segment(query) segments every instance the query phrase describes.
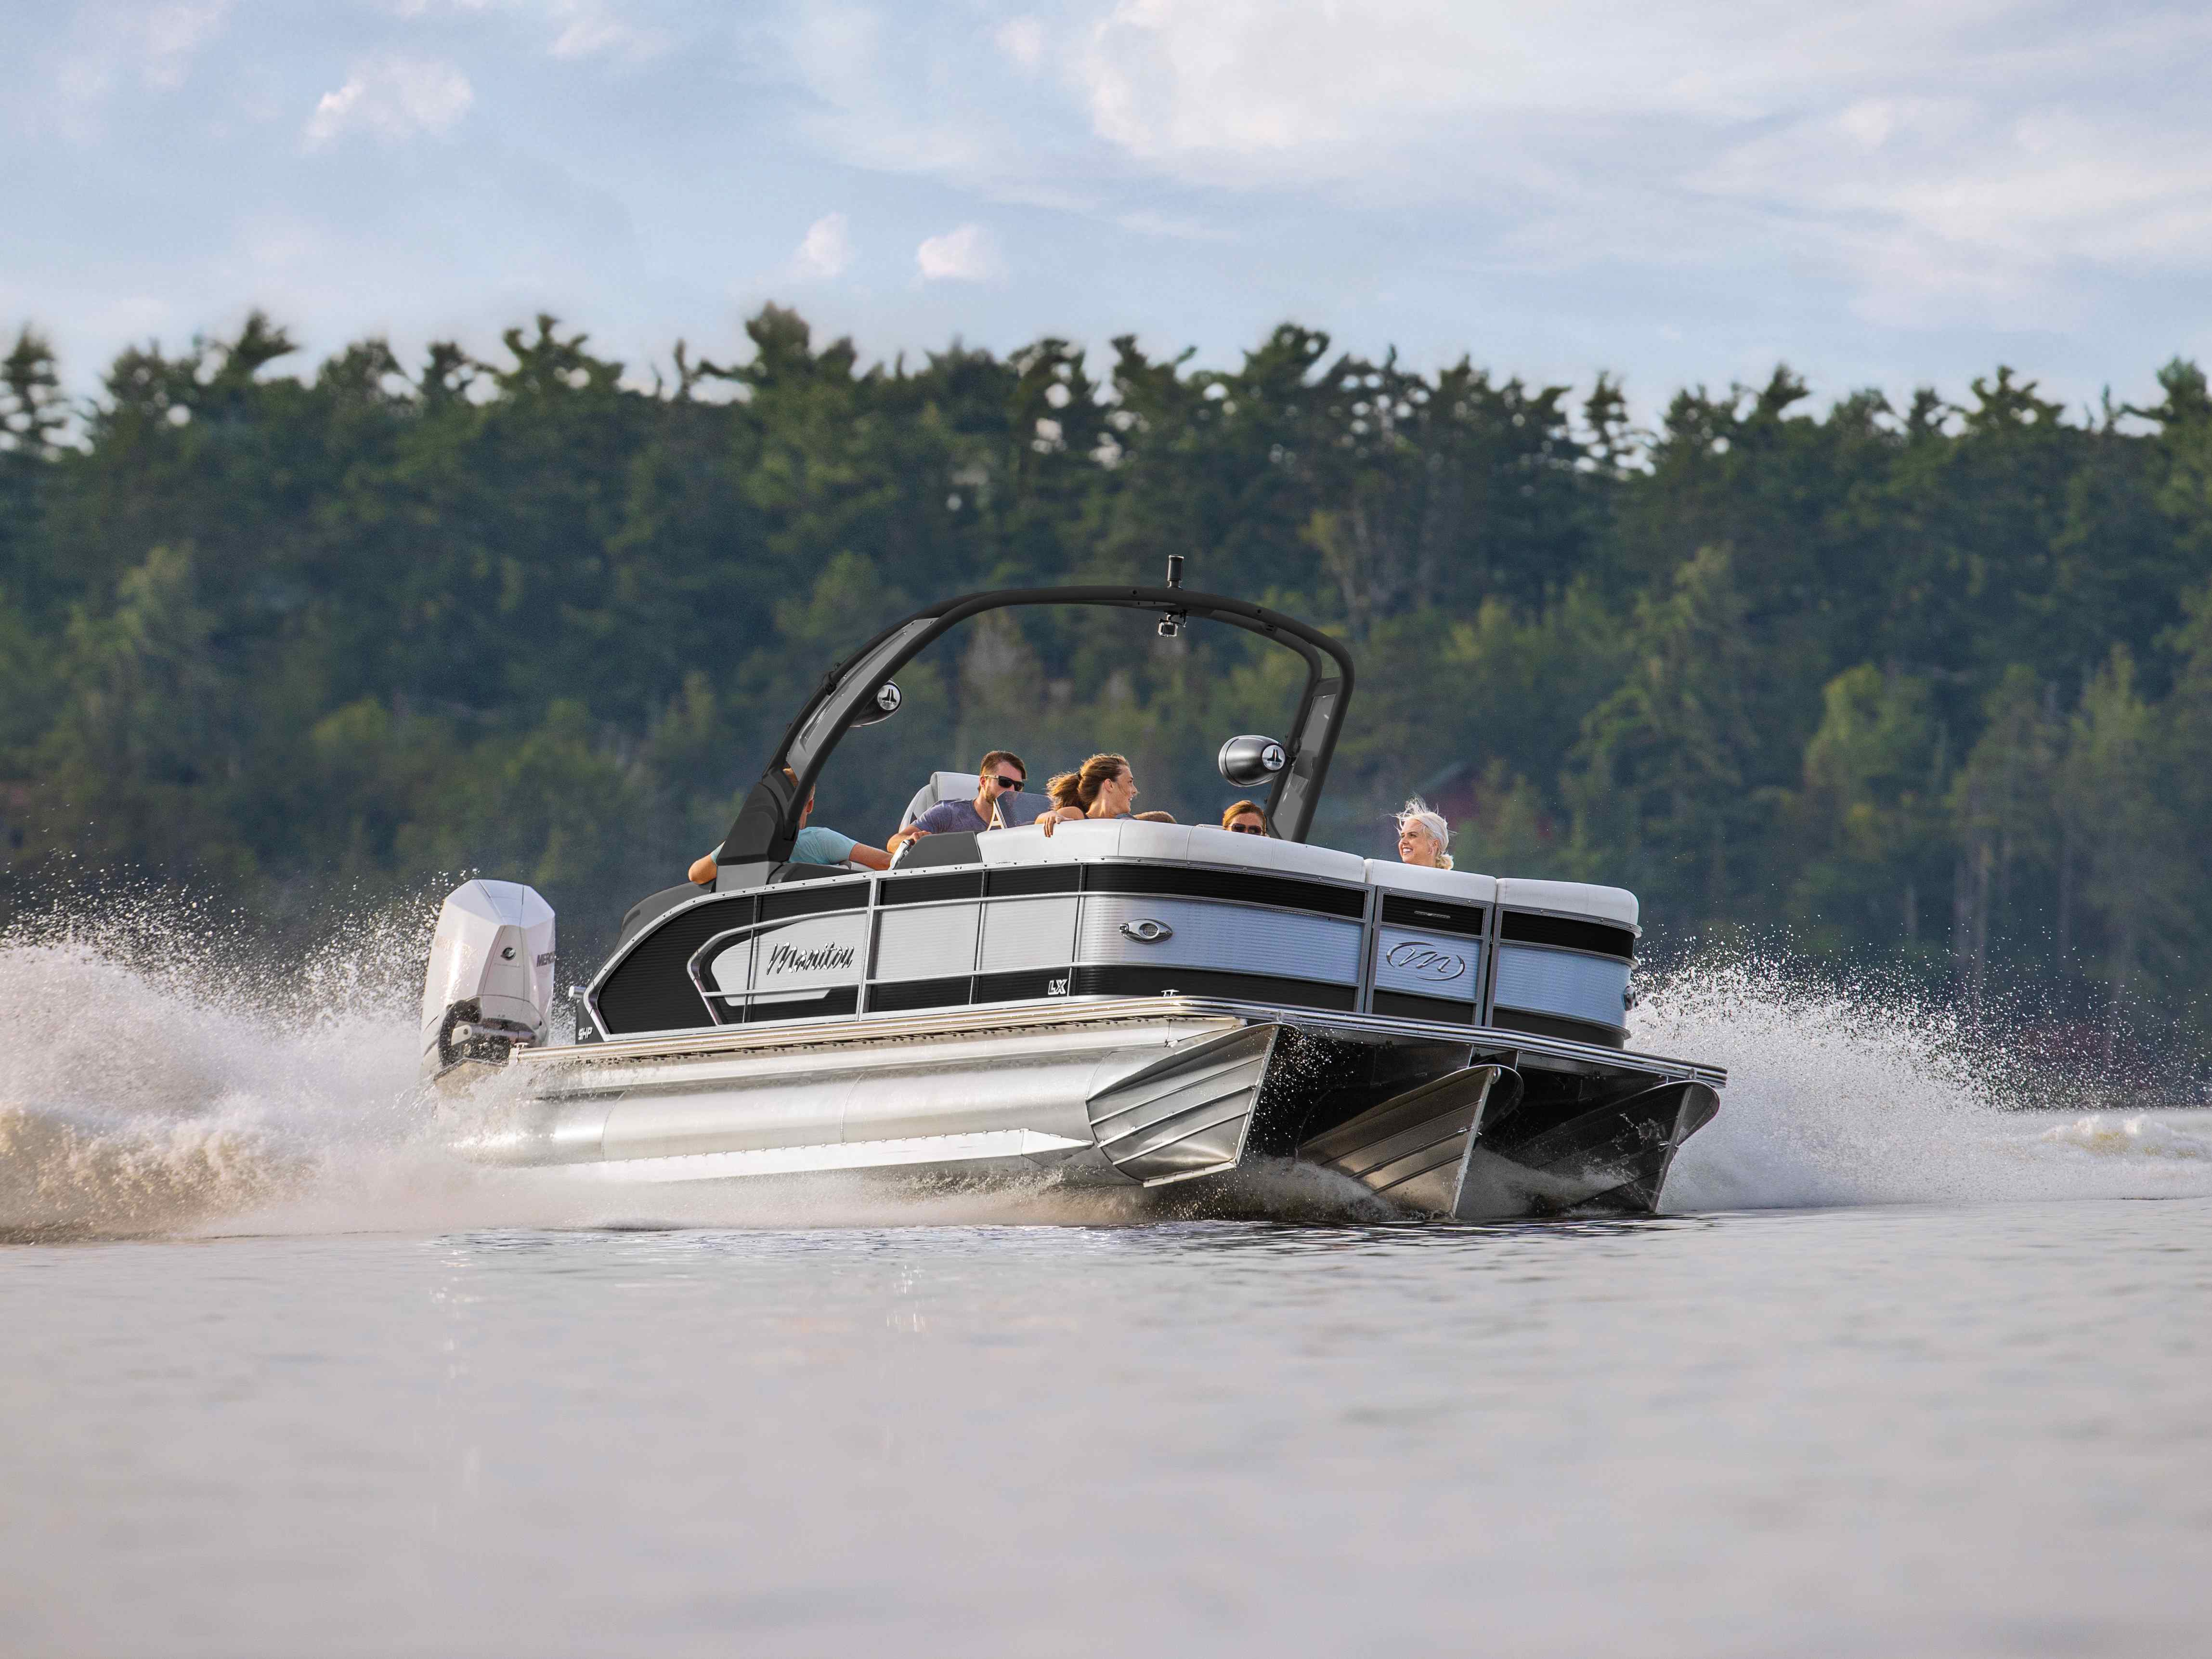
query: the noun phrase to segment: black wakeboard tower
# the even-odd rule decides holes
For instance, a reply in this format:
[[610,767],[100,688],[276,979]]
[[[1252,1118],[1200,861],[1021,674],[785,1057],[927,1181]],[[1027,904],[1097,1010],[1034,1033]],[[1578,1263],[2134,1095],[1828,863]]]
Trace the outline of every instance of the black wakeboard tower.
[[957,597],[922,609],[884,629],[852,656],[834,665],[786,733],[745,799],[720,851],[725,885],[757,884],[789,858],[799,826],[799,812],[836,744],[854,725],[871,723],[897,706],[895,696],[880,696],[897,671],[952,627],[991,611],[1039,605],[1085,605],[1158,612],[1160,634],[1172,637],[1194,616],[1235,626],[1295,650],[1307,663],[1308,678],[1285,747],[1289,762],[1277,775],[1266,812],[1274,833],[1285,841],[1303,842],[1308,833],[1354,684],[1352,659],[1341,642],[1297,619],[1234,598],[1186,590],[1180,586],[1182,556],[1173,556],[1166,586],[1079,586],[994,591]]

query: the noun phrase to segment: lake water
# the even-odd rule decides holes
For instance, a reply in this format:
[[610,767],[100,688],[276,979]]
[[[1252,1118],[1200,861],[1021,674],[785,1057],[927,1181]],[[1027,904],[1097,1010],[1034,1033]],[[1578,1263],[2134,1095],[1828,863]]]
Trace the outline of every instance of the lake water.
[[975,1194],[821,1182],[622,1195],[455,1164],[410,1091],[411,1033],[357,963],[314,964],[283,988],[200,969],[137,973],[111,945],[1,947],[0,1182],[0,1654],[114,1656],[1379,1653],[1684,1655],[2167,1654],[2212,1651],[2212,1113],[2099,1110],[2020,1091],[1939,1016],[1846,996],[1784,995],[1741,970],[1688,976],[1645,1005],[1638,1043],[1730,1066],[1722,1117],[1686,1150],[1657,1219],[1452,1229],[1389,1224],[1311,1191],[1298,1225],[1141,1212],[1040,1185]]

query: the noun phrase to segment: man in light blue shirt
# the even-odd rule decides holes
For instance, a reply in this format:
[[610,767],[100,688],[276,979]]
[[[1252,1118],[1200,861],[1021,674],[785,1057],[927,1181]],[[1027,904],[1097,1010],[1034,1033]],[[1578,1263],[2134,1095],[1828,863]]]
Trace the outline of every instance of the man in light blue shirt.
[[[889,868],[890,854],[883,849],[862,844],[826,826],[811,826],[806,823],[816,803],[811,792],[800,815],[801,827],[796,834],[789,863],[834,866],[849,863],[879,870]],[[688,874],[694,884],[712,886],[722,847],[719,846],[694,863]],[[786,777],[793,777],[789,768],[785,769]]]
[[790,862],[827,866],[845,864],[849,861],[862,862],[853,856],[860,848],[855,840],[826,826],[806,826],[796,834]]

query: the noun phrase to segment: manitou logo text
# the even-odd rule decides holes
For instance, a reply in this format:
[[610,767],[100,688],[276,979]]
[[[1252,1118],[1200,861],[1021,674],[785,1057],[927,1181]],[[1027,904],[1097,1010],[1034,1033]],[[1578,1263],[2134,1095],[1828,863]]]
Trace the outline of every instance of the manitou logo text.
[[1467,964],[1464,957],[1413,942],[1399,944],[1384,953],[1385,963],[1422,977],[1441,981],[1455,980],[1465,972]]
[[769,975],[784,972],[809,973],[849,968],[854,963],[854,949],[849,945],[826,944],[810,949],[801,949],[781,943],[772,948],[763,971]]

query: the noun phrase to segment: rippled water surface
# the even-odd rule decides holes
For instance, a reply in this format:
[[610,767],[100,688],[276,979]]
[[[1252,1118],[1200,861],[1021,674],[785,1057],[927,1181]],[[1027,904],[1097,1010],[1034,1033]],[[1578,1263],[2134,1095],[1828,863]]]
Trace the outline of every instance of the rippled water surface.
[[1646,1006],[1638,1042],[1731,1066],[1723,1117],[1686,1151],[1657,1219],[1454,1229],[1375,1224],[1348,1197],[1300,1188],[1298,1224],[1146,1212],[1037,1185],[978,1194],[826,1182],[634,1194],[477,1172],[453,1161],[410,1084],[407,1023],[376,1012],[300,1018],[283,999],[145,979],[100,947],[0,947],[0,994],[33,1040],[0,1051],[0,1653],[34,1655],[1347,1654],[2168,1654],[2206,1651],[2212,1613],[2212,1115],[2022,1097],[2003,1066],[1924,1015],[1766,993],[1742,974],[1685,979]]
[[2202,1651],[2212,1523],[2205,1327],[2212,1200],[1747,1214],[1462,1231],[1198,1223],[1137,1227],[512,1231],[21,1248],[0,1255],[8,1440],[0,1450],[0,1649],[27,1653],[329,1654],[1395,1652],[1833,1653]]

